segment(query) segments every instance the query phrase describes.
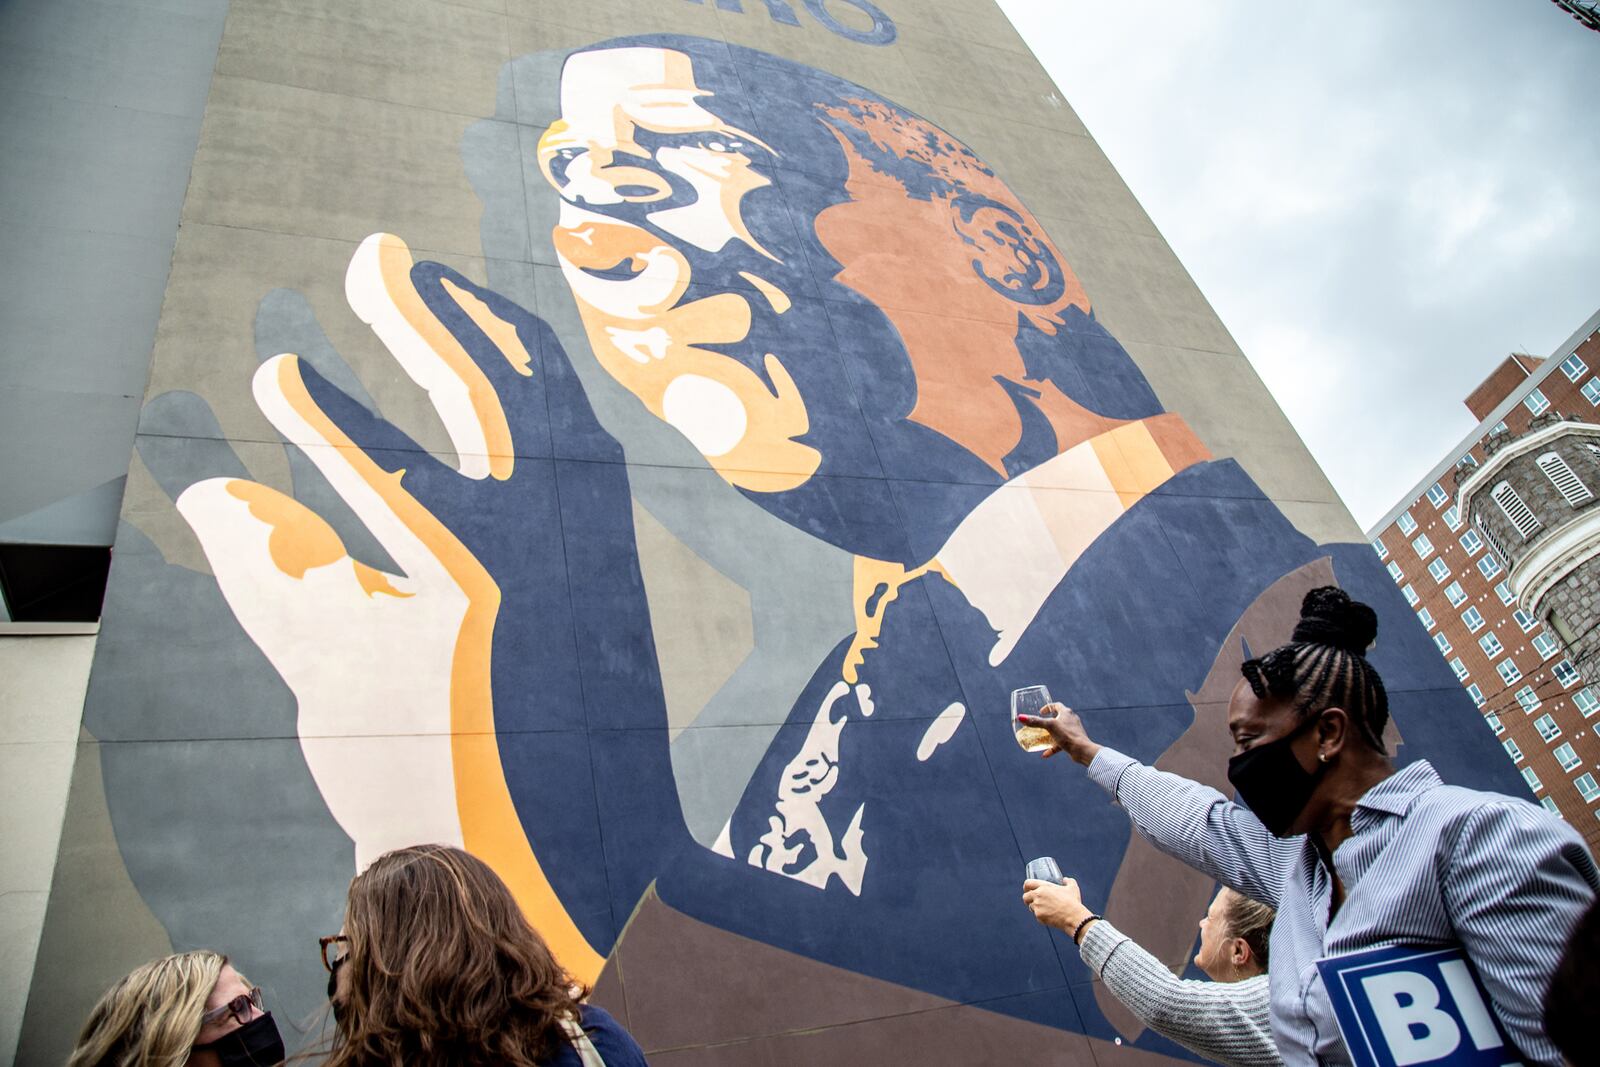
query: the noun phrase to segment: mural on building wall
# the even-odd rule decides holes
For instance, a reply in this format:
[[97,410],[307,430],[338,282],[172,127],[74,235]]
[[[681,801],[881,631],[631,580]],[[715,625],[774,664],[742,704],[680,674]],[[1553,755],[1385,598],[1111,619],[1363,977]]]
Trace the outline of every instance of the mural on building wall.
[[[164,809],[153,783],[181,770],[149,746],[107,746],[108,801],[131,876],[175,943],[221,943],[270,958],[315,915],[337,914],[341,880],[386,849],[424,839],[462,844],[494,864],[567,966],[628,1018],[648,1048],[698,1044],[961,1004],[988,1011],[925,1019],[929,1056],[965,1056],[955,1032],[1026,1034],[1139,1037],[1139,1027],[1088,991],[1077,955],[1018,904],[1023,860],[1052,853],[1121,924],[1180,964],[1212,886],[1129,840],[1126,821],[1083,776],[1020,751],[1006,715],[1010,689],[1045,682],[1116,746],[1221,786],[1227,746],[1220,713],[1244,651],[1283,639],[1303,589],[1335,578],[1390,619],[1376,653],[1408,745],[1438,758],[1442,711],[1465,700],[1365,545],[1316,545],[1297,531],[1230,458],[1213,456],[1180,416],[1166,410],[1094,309],[1058,244],[987,162],[933,124],[869,90],[791,61],[714,41],[666,36],[608,41],[563,57],[557,116],[529,150],[522,182],[548,228],[564,286],[483,285],[406,247],[403,218],[359,245],[344,280],[348,302],[435,409],[456,456],[440,460],[379,414],[358,377],[328,352],[271,353],[250,388],[293,457],[294,496],[247,478],[197,397],[169,393],[148,404],[142,455],[197,536],[215,579],[166,565],[125,526],[119,577],[160,602],[177,680],[150,678],[148,619],[111,615],[87,720],[98,737],[116,739],[109,695],[157,706],[165,687],[216,684],[237,724],[261,702],[261,737],[292,738],[214,774],[218,805],[274,803],[308,822],[334,820],[293,869],[238,868],[173,879],[172,837],[220,813]],[[241,930],[200,899],[291,885],[295,902]],[[640,546],[665,524],[681,543],[679,583]],[[1499,781],[1502,761],[1466,752],[1440,760],[1460,778]],[[240,629],[262,657],[223,675],[206,643],[238,642]],[[275,293],[257,322],[292,317],[293,299]],[[321,975],[283,972],[280,983],[314,991]],[[486,194],[485,245],[502,217]],[[1149,1033],[1140,1045],[1185,1055]]]

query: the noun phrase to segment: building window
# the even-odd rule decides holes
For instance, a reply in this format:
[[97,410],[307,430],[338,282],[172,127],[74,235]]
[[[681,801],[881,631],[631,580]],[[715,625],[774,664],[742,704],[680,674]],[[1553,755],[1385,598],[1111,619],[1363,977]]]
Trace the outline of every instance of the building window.
[[1600,783],[1597,783],[1592,773],[1587,772],[1573,779],[1575,785],[1585,802],[1593,802],[1600,794]]
[[1491,496],[1525,541],[1534,535],[1542,525],[1537,517],[1508,482],[1502,480],[1492,489]]
[[1433,562],[1429,564],[1428,572],[1434,579],[1437,583],[1441,583],[1450,576],[1450,569],[1442,558],[1436,558]]
[[1513,660],[1508,657],[1500,661],[1496,666],[1497,672],[1506,685],[1511,685],[1522,678],[1522,673]]
[[1553,750],[1553,754],[1564,770],[1569,772],[1582,765],[1582,760],[1577,756],[1573,747],[1570,743],[1564,743]]
[[1459,542],[1469,557],[1479,551],[1483,545],[1482,539],[1476,531],[1469,529],[1460,536]]
[[1463,623],[1470,632],[1475,633],[1484,626],[1485,621],[1479,610],[1475,607],[1470,607],[1460,615]]
[[1521,773],[1530,789],[1536,792],[1542,790],[1542,782],[1532,767],[1523,767]]
[[1402,573],[1400,566],[1397,562],[1392,560],[1386,565],[1386,569],[1392,579],[1397,583],[1401,581]]
[[1600,709],[1600,698],[1596,697],[1592,690],[1586,687],[1572,694],[1574,704],[1586,719],[1592,716]]
[[1381,538],[1376,538],[1371,543],[1372,547],[1380,559],[1387,559],[1389,553],[1387,548]]
[[1502,581],[1496,585],[1494,590],[1503,605],[1511,605],[1516,599],[1516,595],[1510,588],[1508,582]]
[[1400,530],[1402,534],[1409,536],[1416,530],[1418,525],[1408,509],[1400,514],[1397,521]]
[[1476,684],[1472,684],[1466,687],[1468,694],[1474,702],[1477,707],[1481,708],[1484,703],[1484,697],[1481,688]]
[[1492,579],[1501,573],[1502,568],[1499,562],[1493,554],[1487,553],[1477,562],[1477,567],[1485,579]]
[[1478,643],[1486,656],[1494,656],[1500,654],[1503,650],[1503,646],[1492,629],[1480,637]]
[[1532,642],[1533,646],[1540,654],[1543,659],[1548,659],[1558,651],[1559,647],[1556,639],[1547,633],[1542,633],[1534,638]]
[[1440,483],[1436,482],[1427,492],[1428,500],[1437,508],[1441,508],[1446,504],[1449,499],[1449,495]]
[[1540,389],[1534,387],[1524,398],[1523,403],[1533,416],[1541,414],[1549,408],[1549,402]]
[[1576,686],[1581,680],[1580,675],[1570,661],[1563,659],[1553,669],[1553,673],[1558,682],[1564,687]]
[[1419,598],[1414,589],[1412,583],[1406,583],[1401,590],[1408,604],[1412,606],[1416,606],[1419,600]]
[[[1590,442],[1586,442],[1585,447],[1589,452],[1593,458],[1600,462],[1600,445]],[[1600,382],[1600,379],[1595,380]]]
[[1441,633],[1437,633],[1433,635],[1433,640],[1441,654],[1449,654],[1452,650],[1452,646],[1445,634]]
[[1502,742],[1504,748],[1514,763],[1519,763],[1524,759],[1524,755],[1516,741],[1508,738]]
[[1432,630],[1436,624],[1428,608],[1422,607],[1417,609],[1417,615],[1427,630]]
[[1459,530],[1462,523],[1458,506],[1453,506],[1445,510],[1442,517],[1447,526],[1453,531]]
[[1545,714],[1536,719],[1534,724],[1543,740],[1549,742],[1560,736],[1562,732],[1551,715]]
[[1600,378],[1593,378],[1583,385],[1580,391],[1583,396],[1593,405],[1600,405]]
[[1451,605],[1459,607],[1467,598],[1465,593],[1458,580],[1452,583],[1444,590],[1445,594]]
[[1505,421],[1501,420],[1490,430],[1490,435],[1505,433],[1508,428]]
[[1430,539],[1424,534],[1418,534],[1416,538],[1412,541],[1412,546],[1420,558],[1426,558],[1433,553],[1434,549]]
[[1513,612],[1513,617],[1523,632],[1525,633],[1531,629],[1536,623],[1536,619],[1528,612],[1519,608]]
[[1448,664],[1459,681],[1465,682],[1468,677],[1468,671],[1460,657],[1452,657]]
[[1529,713],[1541,706],[1542,702],[1533,688],[1525,685],[1516,691],[1515,697],[1525,714]]
[[1559,817],[1560,812],[1558,807],[1552,798],[1547,796],[1540,799],[1541,805],[1550,813]]
[[1492,713],[1484,716],[1485,722],[1491,729],[1495,736],[1501,735],[1504,731],[1504,727],[1498,715]]
[[1565,460],[1552,450],[1538,457],[1536,463],[1569,504],[1574,507],[1579,507],[1593,500],[1594,494],[1571,469]]
[[1479,462],[1472,452],[1468,451],[1460,459],[1458,466],[1466,466],[1474,468],[1479,467]]
[[1575,383],[1579,380],[1587,369],[1586,363],[1574,352],[1560,364],[1560,368],[1570,381]]

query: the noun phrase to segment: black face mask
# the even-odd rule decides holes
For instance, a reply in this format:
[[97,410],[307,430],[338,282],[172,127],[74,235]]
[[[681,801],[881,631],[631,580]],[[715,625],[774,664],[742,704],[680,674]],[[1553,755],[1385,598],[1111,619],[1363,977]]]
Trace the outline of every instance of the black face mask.
[[1305,771],[1291,749],[1292,741],[1321,720],[1318,713],[1285,736],[1254,747],[1231,757],[1228,767],[1228,777],[1241,799],[1272,834],[1279,837],[1289,836],[1288,829],[1304,809],[1326,768],[1321,762],[1313,772]]
[[284,1044],[269,1011],[213,1042],[194,1046],[195,1051],[210,1051],[214,1053],[222,1067],[265,1067],[282,1063],[286,1056]]

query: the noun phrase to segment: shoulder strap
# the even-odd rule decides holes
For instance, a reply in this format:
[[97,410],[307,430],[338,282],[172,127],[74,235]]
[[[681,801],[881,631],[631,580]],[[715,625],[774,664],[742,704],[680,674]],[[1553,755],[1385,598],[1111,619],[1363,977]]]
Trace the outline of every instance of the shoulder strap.
[[577,1021],[568,1017],[561,1017],[560,1023],[579,1055],[582,1067],[605,1067],[605,1062],[591,1040]]

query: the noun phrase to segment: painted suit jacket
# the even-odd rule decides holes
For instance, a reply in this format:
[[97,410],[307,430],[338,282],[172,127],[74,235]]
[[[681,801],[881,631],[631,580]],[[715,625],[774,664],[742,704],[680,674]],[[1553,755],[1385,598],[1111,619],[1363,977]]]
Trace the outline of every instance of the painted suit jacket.
[[[848,638],[821,664],[777,733],[730,821],[719,855],[687,838],[639,840],[638,827],[663,828],[675,794],[667,763],[634,744],[595,750],[597,775],[607,763],[631,783],[634,812],[604,822],[612,887],[654,885],[662,903],[701,922],[822,962],[964,1003],[977,1003],[1055,1027],[1110,1031],[1102,1020],[1081,1022],[1061,987],[1087,978],[1078,959],[1019,904],[1023,864],[1031,856],[1054,854],[1092,901],[1103,900],[1128,841],[1128,826],[1085,775],[1021,751],[1011,733],[1007,699],[1015,687],[1043,683],[1082,714],[1096,739],[1155,759],[1192,721],[1186,691],[1197,690],[1231,627],[1267,585],[1310,561],[1329,556],[1341,586],[1378,608],[1385,624],[1372,658],[1386,678],[1410,755],[1426,753],[1467,779],[1507,786],[1510,776],[1492,760],[1435,744],[1473,709],[1365,544],[1318,546],[1297,532],[1231,460],[1191,466],[1133,507],[1095,542],[1058,585],[1022,640],[997,668],[987,663],[995,632],[955,587],[936,574],[909,583],[886,611],[877,647],[867,652],[856,689],[841,682]],[[864,856],[856,887],[837,869],[819,887],[806,881],[849,855]],[[784,820],[780,803],[803,805],[812,830]],[[634,839],[613,848],[612,825]]]

